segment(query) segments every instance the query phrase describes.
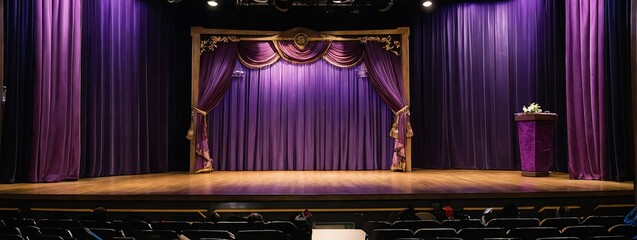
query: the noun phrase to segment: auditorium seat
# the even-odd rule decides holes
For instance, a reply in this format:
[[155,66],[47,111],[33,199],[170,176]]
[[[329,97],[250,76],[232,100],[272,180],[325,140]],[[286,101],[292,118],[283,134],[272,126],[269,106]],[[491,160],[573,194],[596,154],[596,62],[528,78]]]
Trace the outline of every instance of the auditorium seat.
[[519,227],[511,229],[506,233],[510,237],[514,237],[519,238],[523,240],[534,240],[538,238],[547,237],[560,237],[561,235],[560,231],[554,227]]
[[191,223],[186,221],[154,221],[150,224],[153,230],[173,230],[179,233],[180,232],[184,230],[188,230],[191,229]]
[[496,227],[503,228],[505,232],[506,231],[513,228],[518,227],[538,227],[540,223],[540,221],[536,218],[496,218],[491,220],[486,224],[486,227]]
[[280,231],[276,230],[241,230],[237,233],[236,238],[236,240],[285,240],[286,238],[284,233]]
[[214,227],[216,227],[214,223],[210,222],[192,222],[191,225],[190,229],[197,230],[219,230]]
[[25,240],[22,236],[14,234],[0,234],[0,239],[7,240]]
[[626,236],[614,235],[610,235],[608,236],[597,236],[589,237],[588,240],[628,240],[631,238],[624,237]]
[[592,213],[593,215],[602,216],[622,215],[626,215],[636,206],[633,204],[602,204],[598,205],[594,208]]
[[424,228],[416,231],[414,234],[415,237],[424,239],[425,240],[430,240],[435,239],[438,237],[457,237],[457,232],[452,228]]
[[238,222],[230,221],[222,221],[211,225],[209,225],[213,228],[210,230],[226,230],[236,235],[239,231],[244,230],[248,230],[251,225],[247,222],[243,222],[237,221]]
[[41,227],[42,228],[62,228],[66,229],[77,228],[83,227],[82,226],[79,221],[77,221],[70,219],[42,219],[37,221],[37,226]]
[[33,235],[31,236],[27,236],[26,239],[29,240],[63,240],[65,239],[59,236],[49,235]]
[[589,216],[584,219],[581,224],[584,225],[601,225],[607,228],[609,228],[615,225],[624,223],[624,216],[598,216],[592,215],[594,216]]
[[132,230],[130,236],[134,238],[136,240],[172,240],[179,239],[178,235],[175,231],[171,230]]
[[632,226],[627,224],[618,224],[613,226],[608,229],[610,235],[620,235],[632,238],[637,234],[636,228]]
[[297,228],[294,224],[288,221],[271,221],[266,224],[265,223],[264,229],[270,229],[282,231],[284,234],[289,235],[293,233]]
[[3,227],[5,228],[0,228],[0,234],[11,235],[22,235],[19,229],[20,228],[14,227]]
[[433,213],[425,212],[419,212],[415,213],[416,216],[417,217],[422,220],[437,220],[435,215],[431,214]]
[[40,231],[42,234],[43,235],[52,235],[64,237],[71,237],[73,236],[69,230],[64,228],[56,228],[46,227],[42,227],[41,226]]
[[481,240],[485,238],[502,238],[507,236],[501,228],[485,227],[483,228],[464,228],[457,232],[458,236],[459,237],[465,240]]
[[609,234],[605,227],[601,225],[580,225],[578,226],[568,226],[564,228],[561,232],[562,236],[573,237],[577,237],[581,239],[586,239],[593,236],[602,236],[607,235]]
[[438,228],[440,227],[440,223],[436,220],[404,220],[402,221],[397,221],[392,224],[392,228],[397,229],[409,229],[415,232],[419,229],[426,228]]
[[39,227],[35,226],[24,226],[19,228],[22,235],[23,236],[25,236],[42,235],[42,234]]
[[125,236],[121,230],[110,229],[102,228],[90,228],[89,231],[103,239],[111,239],[115,237],[125,237]]
[[234,235],[230,232],[226,230],[185,230],[181,233],[190,239],[211,238],[213,238],[234,239]]
[[72,236],[80,240],[81,240],[85,239],[90,238],[90,234],[89,236],[85,228],[70,228],[72,229],[67,229],[71,232]]
[[81,220],[79,221],[81,226],[87,228],[114,228],[111,223],[111,222],[102,221],[88,220]]
[[371,240],[393,240],[397,238],[412,238],[414,235],[412,231],[408,229],[374,229],[372,234],[371,235]]
[[116,220],[112,222],[113,229],[120,230],[124,231],[125,234],[129,234],[133,230],[152,230],[152,228],[150,224],[145,221],[140,220],[126,221],[122,221]]
[[483,227],[482,223],[479,220],[475,219],[462,220],[458,219],[452,219],[450,220],[445,220],[441,222],[441,227],[444,228],[453,228],[457,231],[464,228],[478,228]]
[[30,218],[4,218],[3,220],[6,227],[18,227],[33,226],[37,226],[37,224],[35,220]]
[[580,225],[580,221],[579,218],[575,217],[563,217],[561,218],[549,218],[543,219],[540,223],[540,227],[555,227],[560,230],[568,226],[575,226]]
[[563,237],[546,237],[535,239],[538,240],[580,240],[580,238],[576,237],[567,237],[561,236]]
[[373,234],[374,229],[391,229],[391,223],[390,223],[386,221],[369,221],[365,223],[361,228],[364,232],[371,236],[372,232]]

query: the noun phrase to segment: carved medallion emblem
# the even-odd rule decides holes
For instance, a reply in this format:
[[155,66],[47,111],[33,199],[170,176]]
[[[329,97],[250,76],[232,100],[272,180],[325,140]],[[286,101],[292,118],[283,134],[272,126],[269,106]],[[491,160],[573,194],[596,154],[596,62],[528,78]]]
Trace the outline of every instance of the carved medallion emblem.
[[299,33],[294,36],[294,43],[295,47],[301,50],[303,50],[308,43],[309,39],[307,35],[304,33]]

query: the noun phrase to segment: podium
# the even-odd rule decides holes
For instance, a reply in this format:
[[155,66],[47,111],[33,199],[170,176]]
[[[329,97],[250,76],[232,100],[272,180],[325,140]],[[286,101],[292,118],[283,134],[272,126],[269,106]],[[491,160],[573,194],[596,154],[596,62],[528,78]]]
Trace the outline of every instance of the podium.
[[549,171],[550,165],[553,155],[553,139],[555,124],[557,118],[557,114],[551,113],[517,113],[514,118],[517,123],[518,136],[520,151],[521,166],[522,176],[539,177],[544,177],[549,176]]

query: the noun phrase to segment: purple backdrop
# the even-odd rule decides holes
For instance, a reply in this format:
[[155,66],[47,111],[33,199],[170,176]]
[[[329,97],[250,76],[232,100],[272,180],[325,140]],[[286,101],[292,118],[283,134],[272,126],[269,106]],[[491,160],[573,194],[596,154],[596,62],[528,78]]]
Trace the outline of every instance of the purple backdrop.
[[[513,115],[531,102],[537,102],[545,109],[564,117],[563,48],[563,43],[559,7],[560,1],[516,0],[450,4],[439,7],[434,13],[423,15],[417,19],[411,53],[412,59],[411,95],[413,128],[418,133],[414,137],[414,166],[425,168],[519,169],[517,136]],[[565,146],[564,118],[558,118],[556,146]],[[558,148],[556,159],[565,161],[564,151]]]
[[82,79],[83,95],[83,166],[86,176],[90,177],[167,171],[169,155],[169,129],[176,126],[169,126],[168,119],[171,94],[168,88],[168,81],[171,69],[168,54],[171,49],[169,38],[169,21],[162,13],[160,6],[141,1],[97,0],[85,0],[83,16],[84,27],[83,32],[82,51],[83,75]]
[[369,79],[356,77],[361,66],[350,68],[338,68],[322,60],[309,64],[294,64],[284,61],[279,61],[271,66],[259,69],[250,69],[237,63],[236,68],[245,72],[245,77],[233,78],[232,85],[220,104],[209,115],[209,131],[211,152],[215,168],[222,170],[344,170],[389,169],[393,139],[388,135],[394,115],[380,99],[370,84]]

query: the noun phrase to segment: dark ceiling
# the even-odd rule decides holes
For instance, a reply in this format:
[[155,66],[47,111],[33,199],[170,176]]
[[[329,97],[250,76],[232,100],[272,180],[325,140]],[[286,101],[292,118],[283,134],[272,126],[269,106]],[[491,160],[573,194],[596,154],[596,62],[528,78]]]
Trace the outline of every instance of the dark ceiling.
[[220,0],[220,5],[215,8],[209,7],[206,0],[183,0],[177,3],[166,3],[177,10],[190,26],[201,26],[210,28],[265,30],[284,30],[295,27],[305,27],[320,31],[335,30],[384,29],[392,29],[398,27],[411,26],[415,15],[425,12],[420,4],[420,0],[393,0],[391,7],[387,9],[387,0],[355,0],[351,2],[344,1],[340,5],[333,2],[339,0],[287,0],[292,2],[291,6],[284,12],[274,6],[274,0],[238,0]]

